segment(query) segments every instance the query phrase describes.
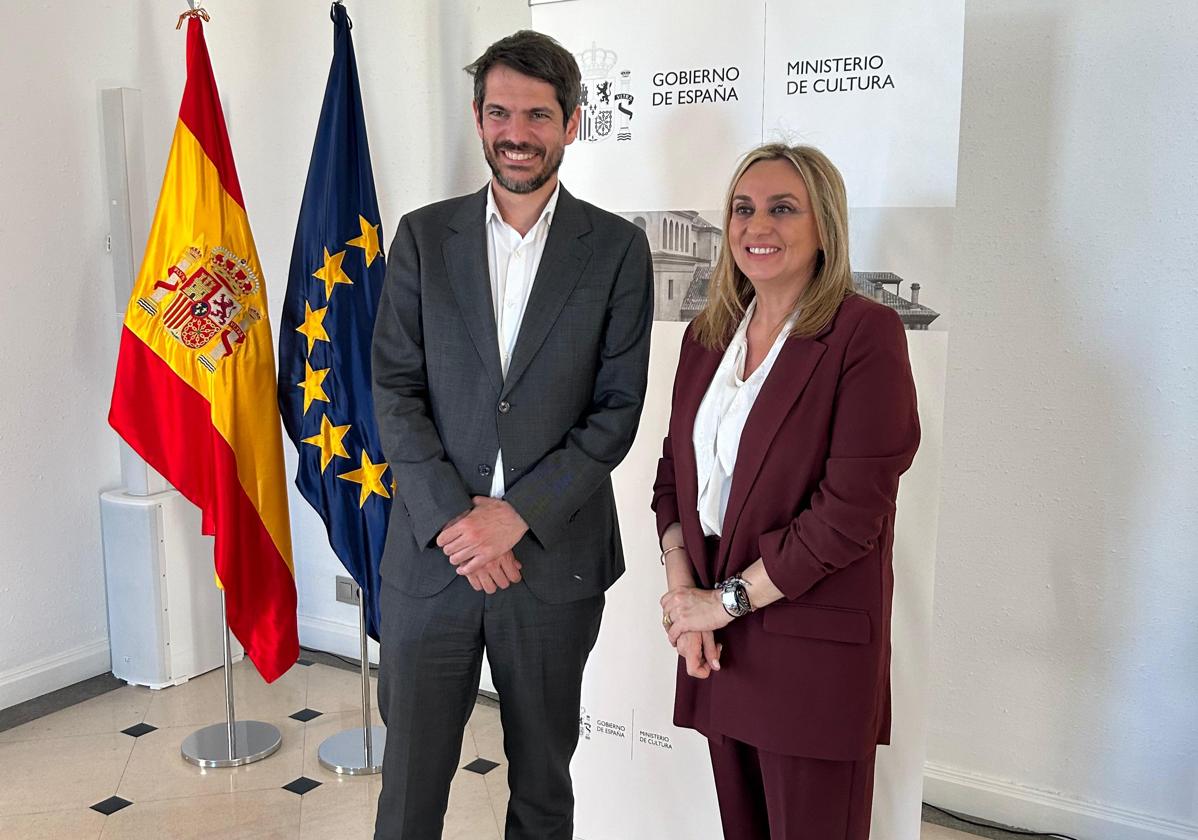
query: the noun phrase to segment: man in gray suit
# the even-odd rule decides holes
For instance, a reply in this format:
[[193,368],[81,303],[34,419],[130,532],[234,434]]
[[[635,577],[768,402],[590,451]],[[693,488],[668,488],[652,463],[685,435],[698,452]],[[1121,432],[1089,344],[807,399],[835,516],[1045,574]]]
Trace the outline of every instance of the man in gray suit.
[[610,475],[632,445],[645,394],[652,309],[652,278],[647,237],[632,224],[571,196],[558,182],[557,169],[579,126],[580,73],[572,56],[549,37],[525,30],[493,44],[468,70],[474,76],[476,127],[494,178],[479,192],[424,207],[403,217],[390,250],[373,345],[373,392],[382,443],[396,481],[396,499],[382,565],[380,705],[388,730],[375,839],[432,840],[441,836],[451,779],[457,769],[463,733],[477,694],[484,647],[499,694],[510,794],[506,825],[507,840],[571,840],[574,803],[569,764],[577,743],[581,677],[598,632],[605,591],[625,569]]

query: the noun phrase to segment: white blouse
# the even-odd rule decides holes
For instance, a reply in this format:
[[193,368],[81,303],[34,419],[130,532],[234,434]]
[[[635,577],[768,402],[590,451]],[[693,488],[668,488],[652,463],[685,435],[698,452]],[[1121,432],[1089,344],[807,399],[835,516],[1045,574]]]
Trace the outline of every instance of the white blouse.
[[747,353],[747,329],[756,307],[754,299],[727,348],[696,414],[693,436],[698,482],[698,513],[705,536],[721,536],[740,440],[745,423],[757,397],[798,316],[792,315],[780,331],[765,359],[747,378],[743,378]]

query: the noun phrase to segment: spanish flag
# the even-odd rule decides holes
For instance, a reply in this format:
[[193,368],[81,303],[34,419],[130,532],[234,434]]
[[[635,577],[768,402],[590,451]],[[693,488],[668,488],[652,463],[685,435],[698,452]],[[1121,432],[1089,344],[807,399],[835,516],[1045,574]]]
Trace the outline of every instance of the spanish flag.
[[229,626],[268,683],[283,674],[298,658],[296,598],[272,341],[264,282],[234,164],[200,19],[192,14],[187,29],[187,79],[158,205],[123,327],[109,422],[134,450],[202,511],[202,531],[215,537],[215,572],[225,592]]

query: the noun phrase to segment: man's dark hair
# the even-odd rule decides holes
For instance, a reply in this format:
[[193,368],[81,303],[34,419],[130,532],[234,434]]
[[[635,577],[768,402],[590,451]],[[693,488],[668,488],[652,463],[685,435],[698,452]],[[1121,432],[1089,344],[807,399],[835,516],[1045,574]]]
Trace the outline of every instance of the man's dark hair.
[[556,98],[563,111],[563,124],[567,123],[579,104],[581,96],[581,74],[573,55],[550,36],[530,30],[521,30],[494,43],[478,59],[464,68],[474,79],[474,100],[481,123],[487,73],[496,65],[503,65],[525,75],[547,82],[554,87]]

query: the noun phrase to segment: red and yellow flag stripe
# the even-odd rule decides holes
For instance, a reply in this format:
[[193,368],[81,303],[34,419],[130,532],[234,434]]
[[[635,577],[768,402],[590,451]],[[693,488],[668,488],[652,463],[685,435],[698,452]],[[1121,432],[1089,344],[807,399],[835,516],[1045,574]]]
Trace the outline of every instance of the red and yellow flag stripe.
[[194,17],[188,21],[186,85],[159,200],[142,265],[125,318],[110,417],[111,424],[143,458],[203,511],[203,532],[215,536],[215,570],[226,595],[229,626],[268,682],[280,676],[297,659],[296,598],[272,343],[262,273],[244,205],[200,21]]

